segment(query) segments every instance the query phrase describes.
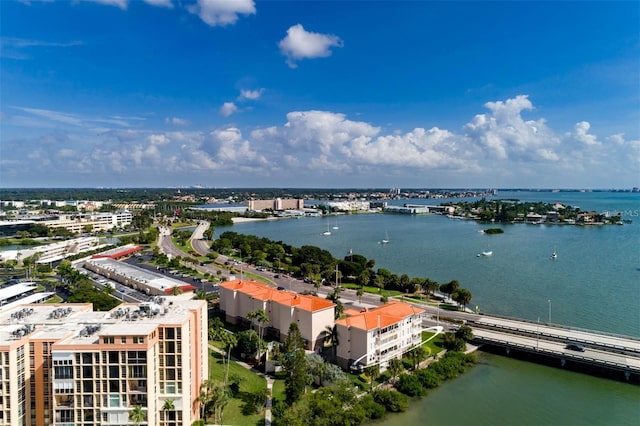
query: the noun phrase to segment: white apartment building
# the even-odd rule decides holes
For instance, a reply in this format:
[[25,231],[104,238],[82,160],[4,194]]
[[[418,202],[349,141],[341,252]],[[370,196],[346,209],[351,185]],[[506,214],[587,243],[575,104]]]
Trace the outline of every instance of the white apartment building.
[[126,226],[131,224],[133,217],[132,213],[126,210],[120,210],[113,213],[82,213],[67,215],[61,215],[55,220],[48,220],[40,223],[51,228],[56,228],[63,227],[72,232],[79,233],[84,233],[88,226],[94,231],[105,231]]
[[0,261],[15,260],[21,260],[36,254],[38,255],[37,263],[44,264],[57,261],[69,256],[92,250],[98,247],[100,240],[96,237],[80,237],[35,247],[27,249],[0,251]]
[[267,332],[278,337],[282,342],[286,337],[291,322],[297,322],[300,331],[308,350],[317,350],[322,347],[325,327],[332,327],[334,322],[335,304],[328,300],[312,295],[304,295],[286,291],[281,291],[263,283],[247,280],[234,280],[220,283],[220,309],[225,312],[226,321],[234,324],[239,323],[251,324],[246,318],[249,312],[263,309],[268,317]]
[[[123,304],[108,312],[94,312],[91,304],[22,305],[0,312],[0,426],[101,426],[130,424],[129,413],[139,405],[146,417],[142,425],[167,426],[190,425],[199,418],[199,393],[201,384],[208,379],[207,306],[205,301],[187,300],[182,297],[167,297],[140,304]],[[173,410],[163,410],[167,400],[173,401]]]
[[401,358],[403,354],[415,346],[421,343],[422,321],[421,316],[424,310],[403,302],[393,301],[381,306],[357,312],[344,311],[348,317],[334,321],[338,335],[337,362],[342,368],[347,369],[352,367],[361,368],[371,365],[379,364],[382,370],[386,369],[388,361],[395,358]]

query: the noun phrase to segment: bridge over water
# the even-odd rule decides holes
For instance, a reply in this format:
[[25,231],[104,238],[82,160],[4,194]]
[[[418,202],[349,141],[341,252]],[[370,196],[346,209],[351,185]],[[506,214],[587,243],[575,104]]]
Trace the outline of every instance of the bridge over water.
[[[473,330],[474,342],[496,348],[500,353],[539,360],[549,364],[636,383],[640,383],[640,339],[601,332],[520,320],[475,315],[468,317],[467,323]],[[584,351],[568,349],[570,343],[576,344],[582,347]]]

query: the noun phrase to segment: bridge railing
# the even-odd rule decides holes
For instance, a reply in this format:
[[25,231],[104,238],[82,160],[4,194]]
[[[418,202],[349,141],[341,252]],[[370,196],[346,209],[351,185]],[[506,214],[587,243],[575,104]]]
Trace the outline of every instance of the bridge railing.
[[[511,334],[529,337],[537,337],[558,342],[571,342],[584,344],[589,346],[609,349],[613,352],[622,354],[631,353],[640,353],[640,351],[633,348],[582,338],[577,338],[569,336],[559,336],[555,334],[551,334],[540,331],[526,330],[507,325],[491,323],[486,323],[471,321],[470,326],[485,329],[494,329],[507,331]],[[574,329],[568,329],[574,331],[579,331]],[[538,325],[535,322],[533,324]]]
[[[543,326],[572,331],[576,331],[600,335],[624,339],[632,340],[640,342],[640,337],[608,332],[605,331],[588,329],[578,327],[544,322],[539,323],[542,327]],[[527,323],[534,325],[538,324],[537,321],[526,319],[497,315],[493,314],[489,315],[482,314],[478,314],[478,318],[480,321],[483,317],[490,318],[495,318]],[[478,322],[474,319],[469,319],[470,322]]]
[[474,341],[490,343],[511,348],[518,349],[533,353],[552,356],[560,358],[565,358],[599,366],[605,366],[615,368],[624,371],[640,372],[640,368],[629,365],[625,363],[614,362],[614,361],[598,359],[576,353],[569,353],[545,348],[541,349],[537,347],[519,343],[514,343],[507,340],[497,339],[483,336],[483,337],[474,336]]

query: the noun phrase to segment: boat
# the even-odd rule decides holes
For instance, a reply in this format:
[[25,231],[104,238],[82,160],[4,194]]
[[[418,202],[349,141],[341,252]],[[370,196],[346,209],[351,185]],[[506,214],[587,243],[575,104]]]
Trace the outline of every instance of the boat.
[[482,251],[481,254],[483,256],[492,256],[493,252],[494,251],[488,250],[484,250],[486,251]]
[[337,230],[339,229],[339,227],[337,223],[337,220],[335,224],[332,228],[332,229]]
[[380,241],[380,244],[388,244],[390,241],[388,236],[388,232],[385,232],[385,238]]
[[550,258],[552,259],[556,259],[557,258],[557,254],[555,251],[551,254]]
[[327,226],[327,230],[321,234],[325,236],[330,236],[331,234],[330,229],[329,231],[329,226]]

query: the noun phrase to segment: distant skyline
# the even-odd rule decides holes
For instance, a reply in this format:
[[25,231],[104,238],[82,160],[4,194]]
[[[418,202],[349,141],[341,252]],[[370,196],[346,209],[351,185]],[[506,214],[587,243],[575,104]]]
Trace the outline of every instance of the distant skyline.
[[450,1],[388,1],[116,0],[81,0],[67,1],[5,0],[0,2],[0,187],[155,187],[280,188],[628,188],[640,186],[640,5],[638,1]]

